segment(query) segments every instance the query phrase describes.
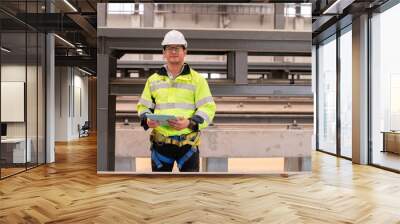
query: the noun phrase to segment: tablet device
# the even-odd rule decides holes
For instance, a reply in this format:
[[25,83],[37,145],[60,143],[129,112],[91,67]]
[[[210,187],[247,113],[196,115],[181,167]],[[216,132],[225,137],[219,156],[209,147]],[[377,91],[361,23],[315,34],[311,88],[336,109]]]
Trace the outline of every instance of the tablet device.
[[175,116],[171,115],[159,115],[151,114],[147,114],[146,116],[148,119],[157,121],[162,125],[168,125],[168,120],[176,120],[177,118]]

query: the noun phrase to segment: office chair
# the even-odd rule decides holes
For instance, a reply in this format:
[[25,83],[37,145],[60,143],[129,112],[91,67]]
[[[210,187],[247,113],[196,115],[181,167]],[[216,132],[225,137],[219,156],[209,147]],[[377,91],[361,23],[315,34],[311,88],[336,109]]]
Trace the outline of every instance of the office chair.
[[85,123],[81,126],[83,127],[79,127],[81,125],[78,125],[79,132],[79,138],[81,137],[85,137],[89,136],[89,130],[90,128],[89,121],[85,121]]

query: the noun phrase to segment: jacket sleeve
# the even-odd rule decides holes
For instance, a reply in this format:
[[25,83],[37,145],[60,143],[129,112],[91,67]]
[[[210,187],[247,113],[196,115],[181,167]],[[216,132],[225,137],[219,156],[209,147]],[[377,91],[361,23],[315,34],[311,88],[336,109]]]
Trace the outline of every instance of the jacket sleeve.
[[216,107],[216,105],[211,94],[207,81],[202,77],[201,77],[196,87],[195,95],[195,99],[196,109],[195,113],[191,120],[197,123],[198,125],[198,130],[200,130],[206,128],[212,121],[215,115]]
[[151,94],[150,85],[150,84],[149,80],[147,80],[143,91],[141,96],[136,106],[138,114],[139,117],[141,122],[141,126],[146,130],[149,128],[147,124],[147,119],[146,114],[152,114],[154,111],[155,106],[153,98]]

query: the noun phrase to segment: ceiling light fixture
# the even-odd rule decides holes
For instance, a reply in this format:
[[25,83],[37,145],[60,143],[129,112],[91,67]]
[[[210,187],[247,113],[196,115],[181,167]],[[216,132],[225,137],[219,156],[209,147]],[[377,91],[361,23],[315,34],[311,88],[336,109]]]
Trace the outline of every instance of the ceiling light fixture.
[[337,7],[337,6],[340,1],[341,0],[337,0],[325,10],[324,11],[322,14],[326,14],[330,13],[331,10]]
[[10,53],[12,51],[6,48],[2,47],[1,46],[1,51],[3,51],[7,53]]
[[342,14],[344,9],[353,3],[356,0],[337,0],[325,10],[324,11],[322,14],[326,15],[329,14]]
[[73,48],[75,48],[75,45],[74,45],[70,42],[60,36],[56,34],[54,34],[56,37],[65,43]]
[[92,74],[87,71],[84,70],[78,67],[78,71],[79,70],[84,73],[90,76],[92,76]]
[[78,10],[69,2],[67,1],[69,0],[64,0],[64,1],[73,11],[78,12]]

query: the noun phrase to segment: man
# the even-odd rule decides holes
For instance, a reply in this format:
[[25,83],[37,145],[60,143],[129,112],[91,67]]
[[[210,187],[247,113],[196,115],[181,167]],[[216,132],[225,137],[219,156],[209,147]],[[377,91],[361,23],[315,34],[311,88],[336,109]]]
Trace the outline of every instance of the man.
[[[198,73],[189,67],[184,61],[187,51],[187,43],[182,33],[175,30],[171,30],[165,35],[161,45],[163,46],[163,54],[166,64],[160,70],[149,77],[137,106],[137,110],[141,120],[141,126],[146,130],[152,127],[151,139],[151,150],[152,170],[159,172],[168,172],[172,171],[175,161],[180,171],[185,172],[199,172],[199,148],[200,138],[199,131],[207,127],[212,121],[215,114],[216,106],[211,94],[207,81]],[[170,119],[166,125],[161,124],[155,120],[151,120],[146,117],[150,114],[163,115],[173,115],[177,119]]]

